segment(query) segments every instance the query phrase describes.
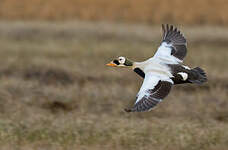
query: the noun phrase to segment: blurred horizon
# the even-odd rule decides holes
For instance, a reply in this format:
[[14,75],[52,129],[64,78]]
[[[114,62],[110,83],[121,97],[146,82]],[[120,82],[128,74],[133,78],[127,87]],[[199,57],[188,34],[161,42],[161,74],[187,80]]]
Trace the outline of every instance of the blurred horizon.
[[192,1],[184,0],[174,0],[170,1],[166,0],[117,0],[113,1],[109,0],[69,0],[65,1],[55,0],[19,0],[1,0],[0,5],[0,20],[26,20],[37,21],[41,20],[52,21],[69,21],[73,20],[96,21],[102,21],[113,22],[151,24],[173,23],[177,24],[188,25],[205,25],[209,24],[211,25],[228,26],[228,15],[227,11],[228,7],[228,2],[225,0],[190,0]]

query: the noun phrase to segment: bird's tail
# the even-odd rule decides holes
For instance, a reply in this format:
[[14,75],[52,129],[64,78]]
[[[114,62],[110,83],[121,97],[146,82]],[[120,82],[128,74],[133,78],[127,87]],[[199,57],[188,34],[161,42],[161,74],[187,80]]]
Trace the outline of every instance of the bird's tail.
[[188,80],[192,83],[201,84],[205,82],[207,82],[207,78],[206,74],[203,69],[199,68],[201,67],[197,67],[192,69],[191,70],[194,75],[195,76],[191,79]]

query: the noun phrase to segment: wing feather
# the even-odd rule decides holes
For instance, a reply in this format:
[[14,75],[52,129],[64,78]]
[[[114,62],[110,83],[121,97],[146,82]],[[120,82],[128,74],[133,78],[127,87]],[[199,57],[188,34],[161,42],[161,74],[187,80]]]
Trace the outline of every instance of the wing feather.
[[138,94],[137,93],[136,101],[133,107],[129,109],[125,109],[125,111],[130,112],[142,112],[151,110],[153,108],[165,98],[169,93],[171,89],[173,83],[170,78],[164,79],[162,79],[157,76],[154,76],[150,74],[146,74],[143,84]]
[[161,58],[164,60],[168,60],[173,62],[174,63],[181,63],[185,57],[187,53],[187,43],[185,38],[178,29],[171,25],[169,27],[168,23],[165,27],[165,25],[162,25],[163,34],[162,38],[162,42],[160,46],[155,54],[155,57]]

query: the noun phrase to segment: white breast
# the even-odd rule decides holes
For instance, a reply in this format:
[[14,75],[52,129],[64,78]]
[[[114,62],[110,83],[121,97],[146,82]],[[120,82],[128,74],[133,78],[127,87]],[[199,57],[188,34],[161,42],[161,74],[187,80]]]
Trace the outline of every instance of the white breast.
[[163,62],[156,58],[151,58],[143,62],[137,63],[136,62],[136,66],[143,70],[145,74],[146,73],[150,73],[151,72],[155,75],[159,76],[161,78],[173,77],[171,73],[170,68],[165,64]]

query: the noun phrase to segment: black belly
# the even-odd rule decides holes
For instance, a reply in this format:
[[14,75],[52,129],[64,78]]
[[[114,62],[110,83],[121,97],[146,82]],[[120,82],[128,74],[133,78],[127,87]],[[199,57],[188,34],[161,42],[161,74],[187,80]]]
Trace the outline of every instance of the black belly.
[[[191,81],[192,77],[193,79],[197,77],[197,74],[191,70],[187,69],[181,65],[177,64],[170,64],[168,65],[170,68],[171,72],[173,76],[171,79],[173,80],[174,84],[181,84],[188,83],[192,83]],[[189,74],[188,75],[188,76],[187,80],[183,80],[182,76],[179,74],[177,74],[181,72]]]

